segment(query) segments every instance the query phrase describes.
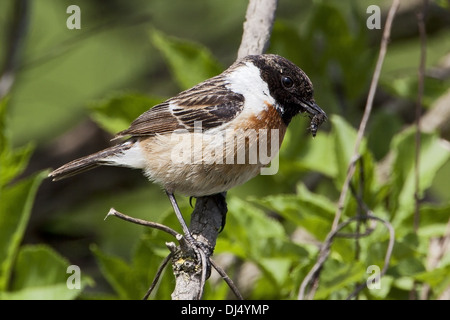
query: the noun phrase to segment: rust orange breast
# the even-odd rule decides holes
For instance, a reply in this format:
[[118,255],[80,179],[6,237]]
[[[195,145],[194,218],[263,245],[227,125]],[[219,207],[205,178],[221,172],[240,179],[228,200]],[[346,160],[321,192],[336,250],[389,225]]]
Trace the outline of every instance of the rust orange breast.
[[264,100],[265,105],[267,106],[267,110],[262,110],[259,114],[255,114],[248,118],[237,123],[234,128],[236,130],[240,129],[247,130],[254,129],[257,133],[262,129],[268,129],[269,136],[271,129],[280,130],[278,131],[279,141],[280,146],[283,140],[287,127],[282,120],[281,116],[276,109],[274,105]]

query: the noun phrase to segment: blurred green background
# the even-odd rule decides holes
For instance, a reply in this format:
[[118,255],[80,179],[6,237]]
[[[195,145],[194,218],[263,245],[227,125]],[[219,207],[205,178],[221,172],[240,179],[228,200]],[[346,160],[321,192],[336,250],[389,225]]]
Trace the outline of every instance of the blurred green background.
[[[5,130],[14,149],[32,143],[34,149],[27,167],[17,181],[43,169],[54,168],[66,162],[108,146],[115,130],[125,129],[129,122],[144,110],[187,87],[226,68],[235,60],[241,39],[247,1],[237,0],[222,1],[178,0],[92,1],[41,0],[28,2],[27,29],[16,65],[16,77],[7,101]],[[171,214],[169,201],[159,187],[147,182],[140,172],[121,168],[101,168],[61,182],[41,181],[23,238],[22,245],[47,244],[73,264],[79,265],[83,273],[95,279],[95,284],[85,289],[92,294],[105,295],[118,290],[102,274],[94,253],[111,254],[129,262],[144,233],[143,228],[113,218],[103,219],[111,207],[132,216],[159,222]],[[355,129],[359,125],[376,59],[382,30],[369,30],[366,26],[367,8],[374,1],[318,1],[280,0],[278,6],[269,52],[280,54],[293,61],[309,75],[315,86],[316,101],[329,116],[338,115]],[[404,1],[395,21],[367,135],[367,143],[375,162],[382,160],[392,148],[391,141],[394,136],[414,121],[420,48],[416,17],[422,1]],[[337,201],[339,188],[334,189],[335,177],[344,174],[335,163],[330,135],[334,121],[327,121],[314,141],[307,133],[308,120],[298,116],[291,125],[281,152],[280,171],[276,176],[262,176],[229,191],[228,198],[232,200],[231,208],[241,208],[240,202],[280,194],[296,194],[301,181],[311,190],[333,202]],[[427,111],[449,88],[450,16],[447,1],[430,1],[427,19],[427,72],[423,112]],[[450,202],[450,162],[443,158],[442,163],[436,164],[435,174],[423,198],[430,203],[444,205]],[[15,1],[0,1],[0,67],[6,59]],[[66,8],[74,3],[81,8],[81,29],[68,30]],[[207,60],[210,64],[202,70],[177,65],[174,56],[178,50],[196,66]],[[378,1],[382,11],[382,26],[390,1]],[[185,213],[191,212],[187,198],[178,197]],[[448,140],[450,132],[437,128],[437,135]],[[226,227],[220,237],[226,238],[234,231]],[[264,212],[278,216],[273,206]],[[201,53],[203,58],[196,62],[194,55]],[[349,142],[344,148],[351,151],[354,146]],[[287,225],[288,235],[295,229]],[[445,224],[445,213],[439,224]],[[271,298],[287,298],[281,294]]]

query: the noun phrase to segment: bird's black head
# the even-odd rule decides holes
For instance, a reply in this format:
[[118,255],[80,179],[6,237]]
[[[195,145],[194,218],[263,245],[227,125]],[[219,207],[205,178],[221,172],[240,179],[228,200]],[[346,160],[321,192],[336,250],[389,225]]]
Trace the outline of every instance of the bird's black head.
[[309,114],[310,118],[319,115],[326,119],[326,113],[316,104],[313,96],[314,92],[313,86],[309,78],[300,68],[290,61],[283,57],[273,54],[251,55],[246,58],[252,61],[261,71],[261,76],[268,85],[270,93],[279,105],[278,109],[285,124],[288,125],[293,117],[299,113],[306,112]]

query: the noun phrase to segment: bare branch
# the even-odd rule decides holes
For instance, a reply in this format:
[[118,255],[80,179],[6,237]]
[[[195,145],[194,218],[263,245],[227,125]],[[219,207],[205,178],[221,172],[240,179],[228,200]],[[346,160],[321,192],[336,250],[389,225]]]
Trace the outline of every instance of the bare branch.
[[421,131],[421,117],[422,103],[424,91],[424,82],[426,62],[426,29],[424,20],[425,18],[428,1],[424,0],[422,11],[417,13],[417,17],[420,40],[420,63],[418,73],[418,91],[416,107],[415,122],[416,127],[415,142],[416,147],[415,152],[414,182],[415,188],[414,196],[415,200],[414,223],[414,230],[417,232],[419,225],[419,207],[420,197],[419,193],[420,187],[420,177],[419,175],[420,161]]
[[210,259],[211,264],[214,268],[224,280],[228,285],[233,292],[239,300],[243,300],[243,298],[238,289],[234,283],[229,277],[226,273],[214,260]]
[[[313,282],[314,286],[317,286],[317,278],[315,276],[320,270],[328,257],[329,251],[334,238],[340,234],[338,232],[351,223],[351,222],[363,220],[376,220],[381,222],[389,230],[389,242],[382,271],[380,273],[380,277],[386,273],[392,254],[395,238],[395,230],[389,222],[374,215],[372,211],[368,210],[366,215],[349,218],[345,221],[337,226],[337,228],[328,234],[320,251],[318,259],[316,263],[303,281],[300,288],[298,297],[299,301],[305,299],[306,288],[310,282]],[[365,284],[356,289],[349,295],[348,299],[352,298],[367,285]],[[308,298],[310,299],[313,297],[309,293]]]
[[382,67],[387,50],[387,46],[389,41],[392,25],[394,18],[400,4],[400,0],[394,0],[388,13],[381,41],[379,53],[373,76],[371,82],[363,116],[358,130],[353,153],[347,171],[347,175],[342,188],[337,207],[332,227],[319,253],[319,257],[316,263],[307,275],[301,284],[298,296],[299,299],[304,299],[306,288],[310,282],[316,283],[318,277],[321,269],[329,254],[331,244],[331,240],[337,232],[336,231],[352,221],[348,220],[342,224],[339,223],[341,217],[351,180],[355,172],[357,159],[360,157],[359,150],[371,112],[376,91]]
[[144,294],[143,300],[147,300],[150,295],[157,284],[162,273],[170,260],[173,256],[173,255],[172,251],[163,261],[158,269],[153,281],[145,295]]
[[261,54],[265,52],[268,46],[277,7],[277,0],[249,0],[249,4],[247,8],[246,16],[246,20],[243,27],[243,35],[240,47],[238,51],[238,59],[252,54]]
[[[375,216],[371,211],[370,213],[367,217],[370,219],[377,220],[381,222],[388,229],[389,233],[389,241],[385,256],[384,263],[383,267],[380,273],[380,278],[385,275],[386,272],[389,265],[392,254],[395,241],[395,232],[393,227],[389,222],[385,220]],[[347,300],[349,300],[356,296],[357,294],[367,286],[367,283],[363,283],[354,290],[347,298]]]
[[131,217],[119,212],[113,208],[112,207],[105,218],[105,219],[110,216],[115,216],[123,220],[131,222],[137,224],[153,228],[158,229],[167,233],[177,238],[180,234],[171,228],[161,224],[140,219]]
[[400,0],[394,0],[388,13],[381,42],[379,54],[372,79],[364,112],[357,135],[353,155],[351,158],[346,178],[340,195],[332,229],[336,228],[339,222],[341,216],[349,186],[351,180],[355,171],[355,160],[359,155],[359,148],[364,135],[368,120],[370,116],[377,87],[389,40],[393,20],[400,3]]

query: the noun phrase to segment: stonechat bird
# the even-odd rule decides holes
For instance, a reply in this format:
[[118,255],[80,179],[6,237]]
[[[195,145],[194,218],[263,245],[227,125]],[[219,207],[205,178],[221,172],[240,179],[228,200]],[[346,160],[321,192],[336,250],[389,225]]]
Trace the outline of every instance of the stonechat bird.
[[[316,104],[313,95],[313,86],[307,75],[297,66],[282,56],[271,54],[251,55],[237,61],[221,74],[211,78],[149,109],[132,122],[129,128],[118,133],[116,138],[126,138],[123,142],[98,152],[73,161],[62,166],[48,175],[56,181],[102,165],[119,166],[142,169],[149,180],[158,183],[166,192],[186,235],[190,234],[182,217],[173,193],[194,197],[206,196],[224,192],[235,186],[242,184],[259,174],[269,163],[277,153],[291,119],[298,114],[307,113],[310,119],[309,129],[314,137],[319,127],[327,118],[325,112]],[[270,155],[263,151],[268,149],[272,151]]]

